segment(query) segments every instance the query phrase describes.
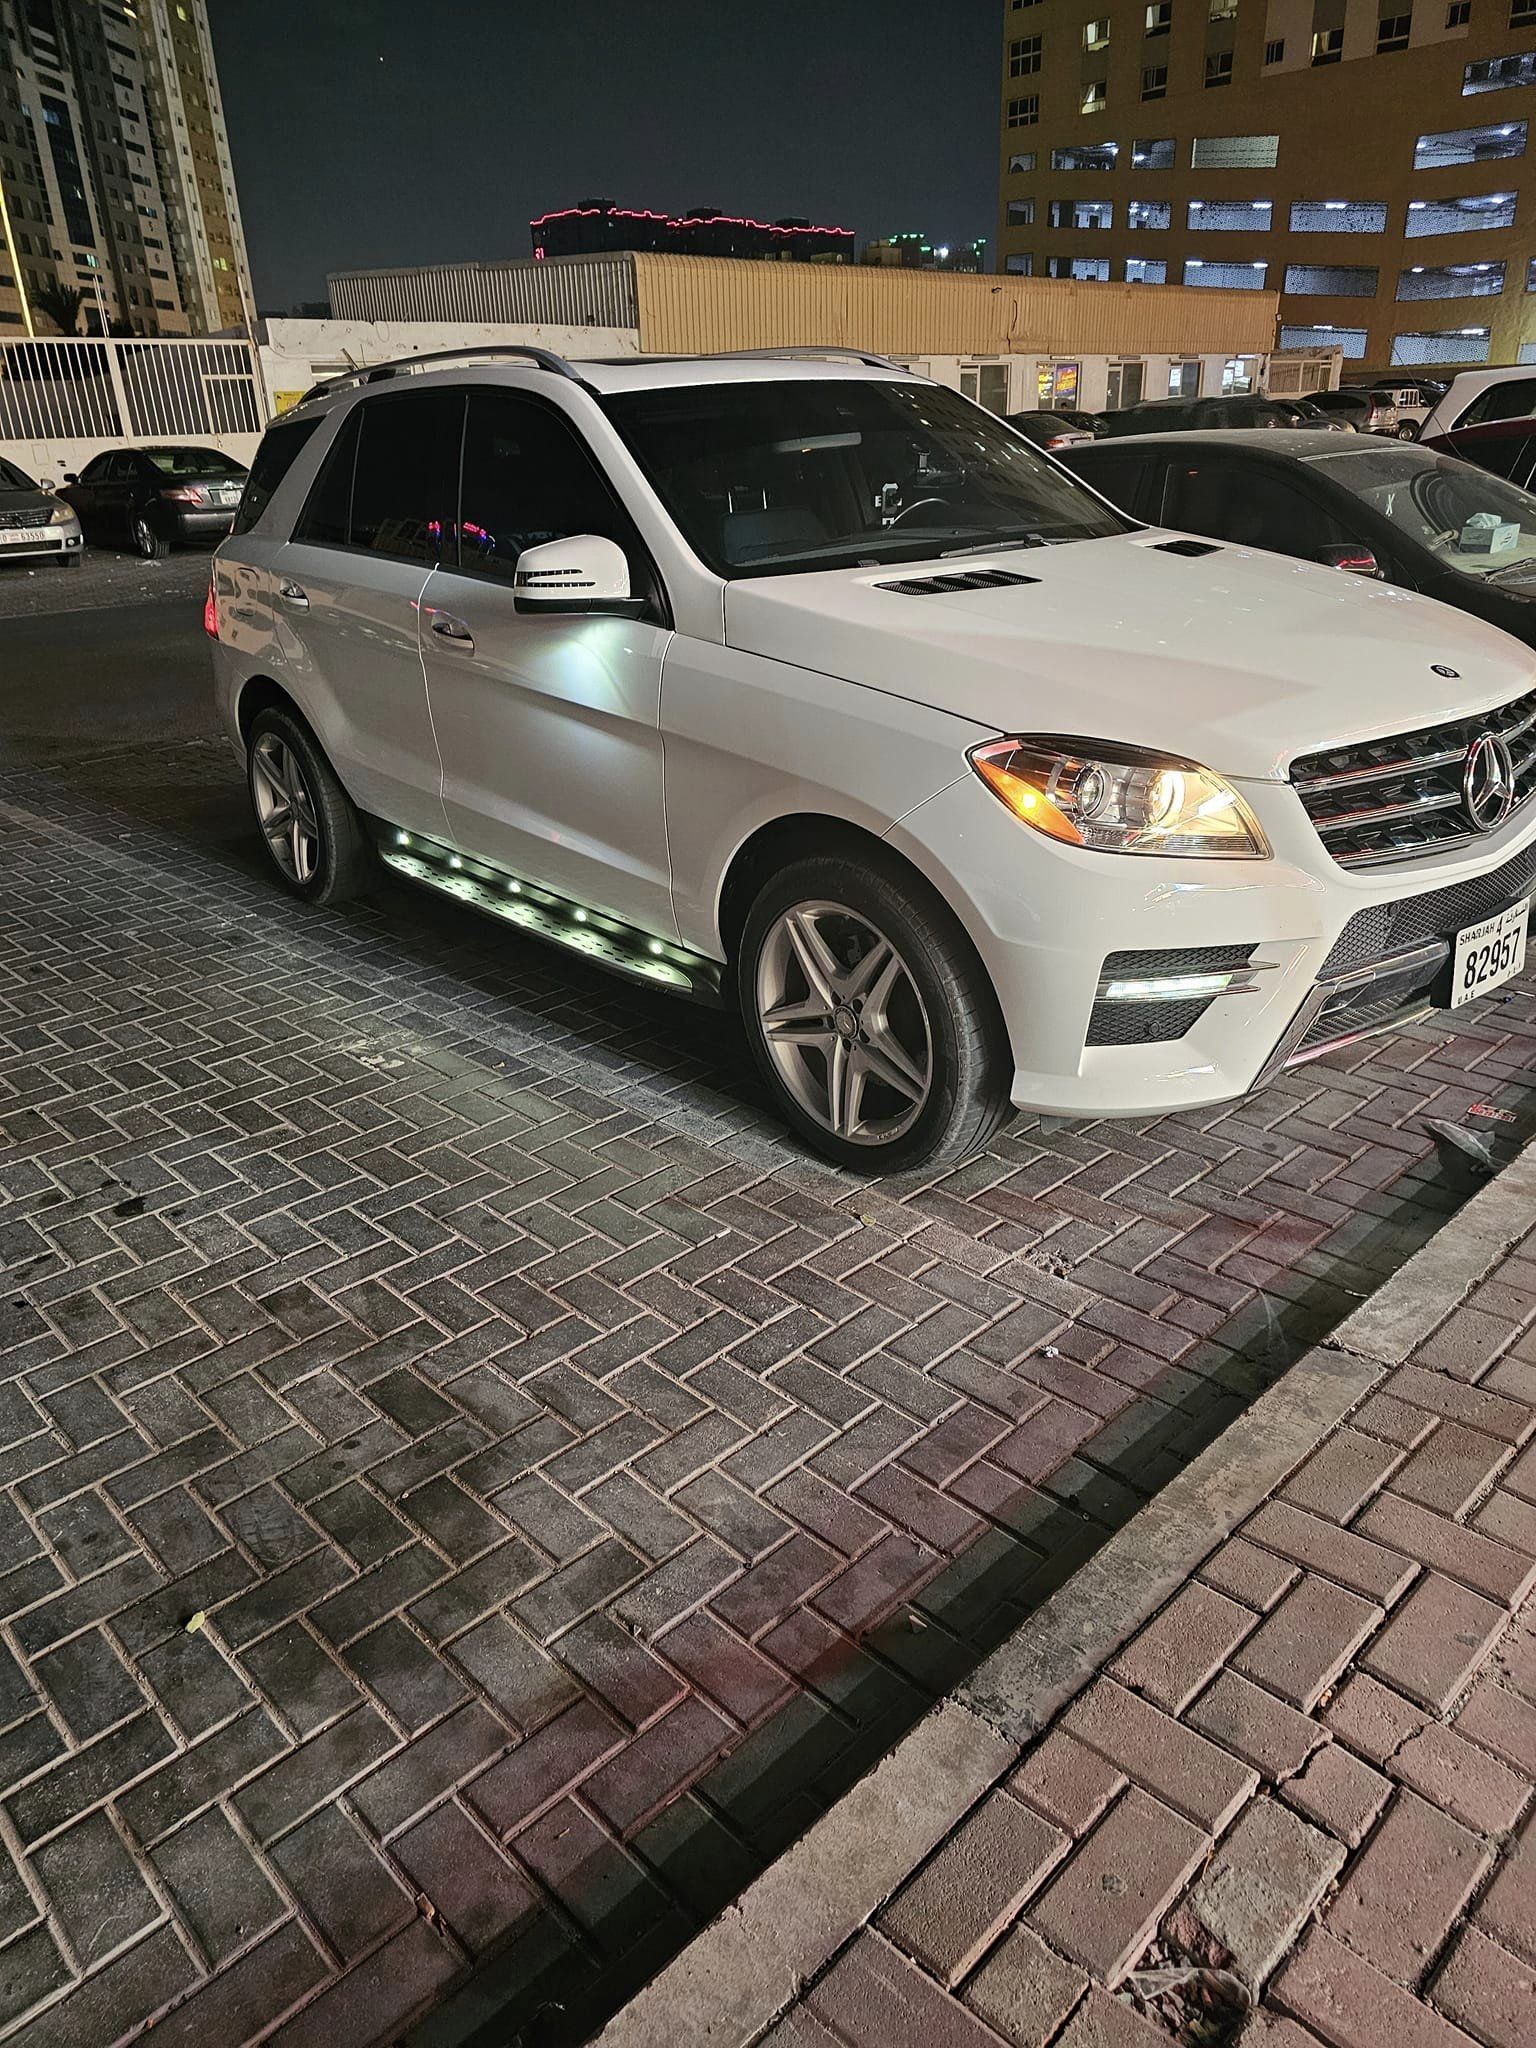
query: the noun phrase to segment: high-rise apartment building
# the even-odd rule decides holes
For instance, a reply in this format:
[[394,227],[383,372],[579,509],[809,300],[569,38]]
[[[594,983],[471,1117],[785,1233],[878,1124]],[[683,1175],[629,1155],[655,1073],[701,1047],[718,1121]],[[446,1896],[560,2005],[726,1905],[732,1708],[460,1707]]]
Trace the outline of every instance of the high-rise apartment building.
[[1013,272],[1094,280],[1280,291],[1282,346],[1341,345],[1347,374],[1396,366],[1426,374],[1468,365],[1536,359],[1536,0],[1004,0],[999,267]]
[[212,333],[245,326],[251,313],[249,271],[204,0],[0,0],[0,337],[59,333],[74,293],[83,295],[74,331],[172,335]]

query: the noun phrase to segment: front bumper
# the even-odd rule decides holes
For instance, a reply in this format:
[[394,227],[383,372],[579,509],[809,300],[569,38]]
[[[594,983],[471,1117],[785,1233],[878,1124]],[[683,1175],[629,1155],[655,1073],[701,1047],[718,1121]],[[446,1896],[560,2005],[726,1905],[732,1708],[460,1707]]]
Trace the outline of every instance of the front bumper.
[[34,564],[40,560],[55,560],[79,555],[82,546],[81,533],[78,523],[19,529],[26,537],[0,545],[0,569],[8,562],[26,562]]
[[[1097,855],[1059,846],[1021,826],[969,776],[908,816],[887,837],[929,875],[963,917],[997,991],[1014,1056],[1013,1101],[1022,1108],[1063,1116],[1146,1115],[1231,1101],[1340,1043],[1401,1024],[1449,999],[1449,958],[1457,930],[1536,892],[1536,802],[1473,848],[1391,867],[1348,871],[1332,863],[1289,785],[1241,784],[1270,839],[1273,858],[1209,860]],[[1152,1006],[1122,1012],[1133,1021],[1117,1033],[1105,993],[1115,975],[1185,971],[1206,966],[1232,969],[1232,990],[1184,1006],[1177,1035],[1156,1037],[1137,1027]]]

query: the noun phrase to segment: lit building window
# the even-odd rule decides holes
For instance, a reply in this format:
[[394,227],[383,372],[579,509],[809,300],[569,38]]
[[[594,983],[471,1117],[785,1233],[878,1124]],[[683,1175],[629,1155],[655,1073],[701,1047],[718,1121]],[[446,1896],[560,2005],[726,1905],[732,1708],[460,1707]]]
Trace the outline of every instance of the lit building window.
[[1191,168],[1270,168],[1278,163],[1279,135],[1247,135],[1194,138],[1191,151]]
[[1170,34],[1173,10],[1171,0],[1160,0],[1160,4],[1147,5],[1145,13],[1145,34],[1149,37],[1161,36]]
[[1079,145],[1053,150],[1051,157],[1051,169],[1064,171],[1108,171],[1115,167],[1119,146],[1116,142],[1091,145]]
[[1029,253],[1010,253],[1005,259],[1005,270],[1009,275],[1033,276],[1033,256]]
[[1132,229],[1167,230],[1171,223],[1171,203],[1166,201],[1148,201],[1132,200],[1127,205],[1127,224]]
[[1101,18],[1085,23],[1083,31],[1083,42],[1085,50],[1093,52],[1106,48],[1110,42],[1111,26],[1109,19]]
[[1431,201],[1413,201],[1409,203],[1405,228],[1406,238],[1412,238],[1502,228],[1512,225],[1515,217],[1516,196],[1513,191]]
[[1473,365],[1486,363],[1489,352],[1490,334],[1488,328],[1468,328],[1399,334],[1392,339],[1391,362],[1395,367],[1440,364]]
[[1202,364],[1197,358],[1172,362],[1169,367],[1168,384],[1168,397],[1196,398],[1200,395],[1202,376]]
[[1175,163],[1175,142],[1173,138],[1156,138],[1152,139],[1136,139],[1131,146],[1131,164],[1134,169],[1172,169]]
[[1125,282],[1130,283],[1150,283],[1161,284],[1166,282],[1167,265],[1164,259],[1125,259]]
[[1097,80],[1084,83],[1081,91],[1080,110],[1084,115],[1103,112],[1107,104],[1107,80]]
[[1430,299],[1457,299],[1500,294],[1504,287],[1506,266],[1504,261],[1444,266],[1412,266],[1400,274],[1395,295],[1398,301]]
[[1536,83],[1536,52],[1475,61],[1465,66],[1462,91],[1465,96]]
[[1379,270],[1373,266],[1323,265],[1291,264],[1285,271],[1283,290],[1287,295],[1346,296],[1374,297],[1379,287]]
[[1109,281],[1110,267],[1108,258],[1080,257],[1051,257],[1048,262],[1048,275],[1057,278],[1069,278],[1079,281]]
[[1281,326],[1280,345],[1285,350],[1324,347],[1338,347],[1346,359],[1357,360],[1365,356],[1368,330],[1335,326],[1330,324]]
[[1191,259],[1184,264],[1183,281],[1187,286],[1229,289],[1263,289],[1268,265],[1263,261],[1209,261],[1202,259]]
[[1317,66],[1339,62],[1342,58],[1343,28],[1315,31],[1312,40],[1312,65]]
[[1387,212],[1386,204],[1338,199],[1294,202],[1290,214],[1289,225],[1291,233],[1381,233],[1385,231]]
[[1049,208],[1049,225],[1054,229],[1068,228],[1098,230],[1113,227],[1113,202],[1084,200],[1053,200]]
[[1011,227],[1032,225],[1034,220],[1035,204],[1033,198],[1008,201],[1006,213],[1006,224]]
[[1416,141],[1413,164],[1416,170],[1520,156],[1525,153],[1527,142],[1527,122],[1519,122],[1421,134]]
[[1267,232],[1271,226],[1272,204],[1269,200],[1243,200],[1227,201],[1191,200],[1188,205],[1187,226],[1190,231],[1215,232]]
[[1035,151],[1011,154],[1008,161],[1008,172],[1012,174],[1031,173],[1035,171],[1037,159]]

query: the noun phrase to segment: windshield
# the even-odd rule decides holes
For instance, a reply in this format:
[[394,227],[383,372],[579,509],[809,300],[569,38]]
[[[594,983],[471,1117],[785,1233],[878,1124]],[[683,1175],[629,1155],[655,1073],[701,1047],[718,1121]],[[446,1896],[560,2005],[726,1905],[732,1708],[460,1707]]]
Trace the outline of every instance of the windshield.
[[605,397],[604,408],[696,553],[723,577],[739,577],[921,558],[1000,545],[1032,545],[1113,535],[1133,525],[1094,498],[995,416],[945,388],[923,383],[784,379],[628,392]]
[[244,466],[222,452],[204,447],[187,446],[150,448],[143,451],[156,469],[164,474],[177,477],[244,477],[246,473]]
[[1503,575],[1514,581],[1536,580],[1536,496],[1461,460],[1387,442],[1381,446],[1307,458],[1310,463],[1385,517],[1449,569],[1482,580]]
[[0,457],[0,489],[19,491],[34,491],[39,488],[34,481],[18,468]]

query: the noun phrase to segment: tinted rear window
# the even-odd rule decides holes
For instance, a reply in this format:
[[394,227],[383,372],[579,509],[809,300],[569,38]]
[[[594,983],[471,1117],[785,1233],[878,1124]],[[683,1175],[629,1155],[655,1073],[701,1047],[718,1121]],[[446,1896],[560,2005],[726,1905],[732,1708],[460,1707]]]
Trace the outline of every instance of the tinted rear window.
[[233,532],[244,533],[253,527],[302,450],[322,423],[323,414],[274,425],[265,434],[256,454],[233,525]]

